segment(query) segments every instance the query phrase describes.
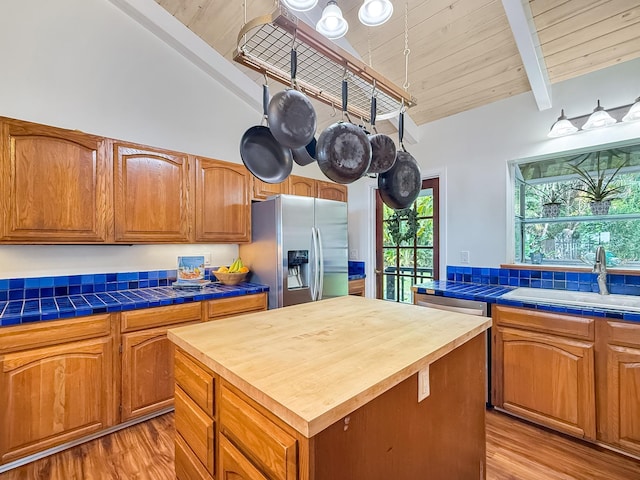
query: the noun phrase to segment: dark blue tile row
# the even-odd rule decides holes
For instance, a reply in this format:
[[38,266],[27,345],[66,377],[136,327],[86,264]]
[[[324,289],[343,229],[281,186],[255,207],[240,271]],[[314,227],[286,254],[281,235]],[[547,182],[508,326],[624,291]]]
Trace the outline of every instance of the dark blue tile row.
[[45,320],[58,319],[102,313],[106,313],[206,300],[259,293],[269,291],[267,286],[246,282],[233,286],[228,286],[216,283],[207,286],[199,290],[178,290],[171,287],[163,287],[147,288],[98,293],[70,295],[33,299],[24,299],[0,301],[0,326],[14,325]]
[[[547,271],[523,269],[508,269],[462,266],[447,266],[447,280],[454,282],[472,283],[482,285],[497,285],[513,287],[522,287],[556,289],[575,291],[598,292],[597,275],[590,272],[577,272]],[[608,274],[607,285],[611,294],[640,295],[640,275]]]

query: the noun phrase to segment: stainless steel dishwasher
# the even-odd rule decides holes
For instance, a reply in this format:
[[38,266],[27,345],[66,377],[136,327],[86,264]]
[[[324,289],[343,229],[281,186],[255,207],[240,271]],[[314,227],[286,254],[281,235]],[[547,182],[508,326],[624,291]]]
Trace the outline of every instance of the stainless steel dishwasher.
[[[440,296],[435,295],[435,291],[428,291],[429,293],[414,293],[414,304],[429,308],[467,314],[471,315],[491,317],[490,307],[487,302]],[[491,393],[491,327],[486,331],[486,349],[487,353],[486,358],[486,390],[485,394],[487,407],[492,407],[490,391]]]

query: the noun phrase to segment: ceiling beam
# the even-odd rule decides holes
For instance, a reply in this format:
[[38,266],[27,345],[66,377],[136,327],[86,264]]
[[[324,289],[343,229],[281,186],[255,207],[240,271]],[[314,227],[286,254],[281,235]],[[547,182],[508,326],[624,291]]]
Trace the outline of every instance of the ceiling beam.
[[517,45],[535,100],[540,111],[552,108],[551,87],[547,70],[533,18],[528,0],[501,0]]

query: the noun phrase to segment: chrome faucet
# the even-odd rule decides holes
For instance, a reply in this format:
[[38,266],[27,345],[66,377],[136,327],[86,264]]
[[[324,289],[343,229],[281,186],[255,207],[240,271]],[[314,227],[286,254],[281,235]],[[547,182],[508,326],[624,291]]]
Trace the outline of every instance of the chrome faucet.
[[593,269],[593,273],[598,273],[597,280],[599,290],[600,295],[607,295],[609,294],[606,283],[607,276],[606,261],[606,255],[604,247],[600,245],[597,248],[595,256],[595,263]]

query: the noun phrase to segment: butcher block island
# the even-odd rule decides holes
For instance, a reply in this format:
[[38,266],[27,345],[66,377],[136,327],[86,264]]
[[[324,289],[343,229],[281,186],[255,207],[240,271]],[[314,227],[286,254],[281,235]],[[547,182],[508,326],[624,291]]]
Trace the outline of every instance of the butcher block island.
[[491,319],[354,296],[347,296],[168,330],[168,338],[176,344],[175,368],[176,478],[300,480],[352,480],[485,479],[485,393],[486,331]]

